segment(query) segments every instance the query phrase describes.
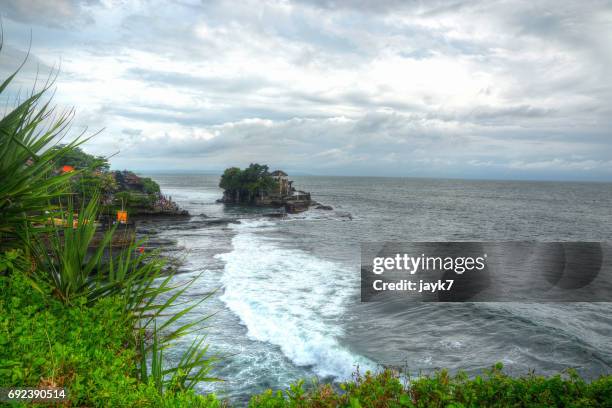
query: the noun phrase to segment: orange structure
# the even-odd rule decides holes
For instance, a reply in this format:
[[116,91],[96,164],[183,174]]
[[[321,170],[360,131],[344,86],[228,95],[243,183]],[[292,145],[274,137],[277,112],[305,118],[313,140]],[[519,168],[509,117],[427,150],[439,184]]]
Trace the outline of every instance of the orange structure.
[[127,222],[127,211],[120,210],[118,211],[117,212],[117,221],[122,224],[126,224]]
[[62,165],[62,173],[69,173],[74,171],[75,170],[73,166],[68,165],[64,165],[63,167]]

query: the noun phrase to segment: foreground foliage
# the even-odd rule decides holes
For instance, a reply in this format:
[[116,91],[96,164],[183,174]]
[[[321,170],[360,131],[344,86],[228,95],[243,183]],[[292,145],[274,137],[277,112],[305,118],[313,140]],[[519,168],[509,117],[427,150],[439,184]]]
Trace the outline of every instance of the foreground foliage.
[[557,375],[548,378],[534,375],[516,378],[503,373],[500,363],[480,376],[470,379],[463,372],[451,377],[445,369],[430,377],[423,377],[410,382],[406,387],[398,376],[387,370],[377,374],[356,375],[354,380],[340,385],[340,393],[328,384],[322,385],[316,384],[308,391],[304,390],[303,382],[299,382],[283,393],[270,390],[251,399],[249,408],[291,408],[310,407],[325,408],[329,407],[366,408],[396,407],[423,408],[512,407],[612,407],[612,376],[606,376],[590,383],[586,382],[571,370],[565,376]]
[[13,387],[26,386],[66,386],[69,390],[69,398],[72,406],[156,407],[161,406],[178,406],[215,407],[221,406],[214,396],[206,397],[196,395],[193,390],[177,390],[160,393],[153,381],[140,381],[138,374],[139,357],[135,343],[136,339],[133,327],[125,323],[122,299],[112,297],[105,298],[91,306],[87,306],[85,298],[69,306],[51,296],[50,288],[44,287],[43,293],[34,290],[26,280],[17,274],[9,278],[0,276],[0,385]]
[[[50,177],[55,168],[55,161],[68,151],[75,148],[81,141],[77,140],[60,148],[51,149],[55,140],[60,139],[70,122],[71,112],[56,113],[48,100],[43,99],[51,84],[47,83],[41,91],[34,91],[0,119],[0,250],[18,246],[21,241],[27,241],[31,223],[44,221],[46,217],[43,211],[53,211],[54,207],[48,202],[66,194],[68,180],[71,175],[66,174],[55,177]],[[0,84],[0,98],[6,98],[7,88],[16,75],[15,72]]]
[[[208,297],[182,303],[181,311],[168,316],[167,312],[195,279],[176,284],[172,281],[173,271],[165,268],[163,259],[154,252],[145,254],[133,240],[120,250],[113,251],[114,228],[101,232],[98,224],[101,184],[87,190],[74,189],[93,177],[99,179],[109,169],[106,159],[87,155],[77,147],[83,141],[79,138],[70,144],[58,144],[70,122],[70,112],[55,117],[49,99],[43,99],[51,83],[47,83],[40,91],[34,91],[0,119],[0,387],[66,386],[69,390],[71,406],[218,406],[214,396],[207,398],[194,395],[194,387],[201,381],[218,381],[209,375],[216,358],[210,356],[202,338],[197,337],[176,366],[167,366],[162,352],[180,338],[192,332],[208,315],[183,325],[178,320]],[[134,175],[128,182],[142,187],[143,194],[160,196],[159,186],[150,179],[141,180]],[[0,97],[14,78],[15,73],[0,84]],[[149,357],[155,361],[150,370],[147,363]],[[121,172],[122,177],[133,173]]]

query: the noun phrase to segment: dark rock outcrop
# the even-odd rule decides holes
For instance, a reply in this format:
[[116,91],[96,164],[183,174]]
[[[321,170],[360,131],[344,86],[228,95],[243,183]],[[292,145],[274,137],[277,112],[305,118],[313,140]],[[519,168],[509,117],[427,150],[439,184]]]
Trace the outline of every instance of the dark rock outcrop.
[[286,213],[279,212],[275,212],[273,213],[267,213],[263,214],[264,217],[275,218],[282,218],[286,217]]

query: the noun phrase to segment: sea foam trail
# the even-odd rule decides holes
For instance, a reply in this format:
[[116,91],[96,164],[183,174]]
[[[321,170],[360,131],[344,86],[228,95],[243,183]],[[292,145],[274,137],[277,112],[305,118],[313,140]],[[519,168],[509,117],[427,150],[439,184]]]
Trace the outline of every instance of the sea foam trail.
[[341,379],[349,378],[357,365],[363,370],[375,368],[375,364],[365,358],[352,353],[338,342],[337,337],[341,335],[341,321],[346,302],[355,286],[346,280],[351,276],[350,271],[334,263],[321,259],[301,250],[283,248],[273,240],[262,236],[261,232],[273,227],[274,223],[266,221],[246,221],[241,224],[230,226],[238,232],[232,240],[233,251],[218,255],[226,263],[222,281],[224,292],[221,298],[246,326],[250,337],[279,346],[283,354],[295,364],[301,366],[311,366],[315,373],[322,377],[332,376]]

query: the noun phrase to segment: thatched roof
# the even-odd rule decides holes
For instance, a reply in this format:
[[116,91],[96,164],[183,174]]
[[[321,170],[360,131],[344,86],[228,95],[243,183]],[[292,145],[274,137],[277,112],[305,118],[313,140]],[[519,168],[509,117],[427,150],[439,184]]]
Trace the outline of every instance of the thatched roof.
[[284,171],[280,170],[276,170],[269,174],[274,177],[283,176],[289,176]]

